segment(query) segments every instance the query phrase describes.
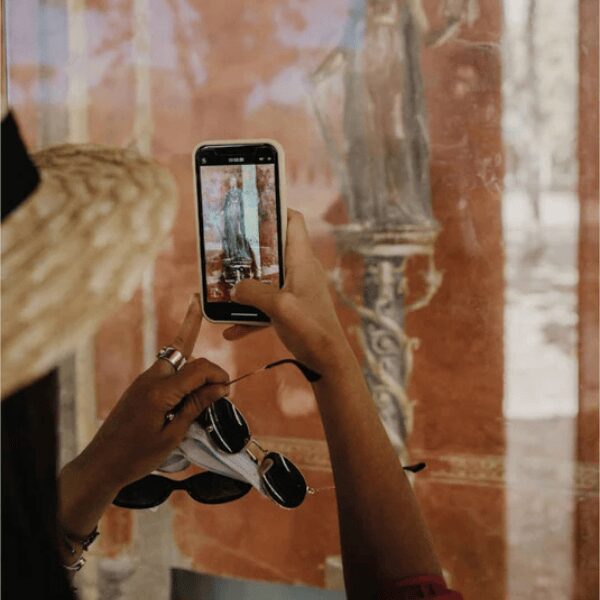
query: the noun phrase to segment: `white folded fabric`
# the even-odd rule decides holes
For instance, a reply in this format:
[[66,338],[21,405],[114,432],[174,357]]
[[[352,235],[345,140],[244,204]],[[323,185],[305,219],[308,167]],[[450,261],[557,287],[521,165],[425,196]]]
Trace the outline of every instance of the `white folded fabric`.
[[191,423],[185,438],[178,447],[157,470],[165,472],[175,472],[185,469],[191,463],[219,474],[249,483],[264,495],[262,488],[257,466],[250,456],[245,451],[235,454],[228,454],[218,451],[203,428],[195,423]]

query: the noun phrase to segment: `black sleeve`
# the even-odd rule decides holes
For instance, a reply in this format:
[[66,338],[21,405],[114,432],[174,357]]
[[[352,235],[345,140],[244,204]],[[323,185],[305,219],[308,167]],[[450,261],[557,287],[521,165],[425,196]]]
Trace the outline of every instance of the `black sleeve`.
[[[2,400],[1,407],[1,552],[2,556],[1,587],[1,598],[74,600],[68,578],[62,566],[58,549],[57,520],[57,485],[56,481],[58,374],[54,371]],[[2,219],[23,202],[36,188],[40,180],[38,172],[28,155],[13,117],[10,113],[2,122],[1,158],[2,176],[1,199]]]
[[14,116],[10,113],[2,120],[1,131],[1,167],[2,171],[1,192],[1,215],[2,221],[7,216],[33,192],[38,186],[40,179],[37,169],[29,157],[19,132]]
[[1,498],[1,551],[2,555],[1,598],[73,600],[69,582],[58,552],[56,463],[57,459],[57,418],[58,374],[54,371],[1,401],[1,453],[2,473]]

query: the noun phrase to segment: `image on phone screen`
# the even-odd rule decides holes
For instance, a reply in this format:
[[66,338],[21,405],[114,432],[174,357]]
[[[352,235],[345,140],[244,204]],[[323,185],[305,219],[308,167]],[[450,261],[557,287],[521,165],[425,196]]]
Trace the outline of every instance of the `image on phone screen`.
[[230,302],[230,292],[233,286],[243,279],[253,278],[269,285],[280,286],[280,273],[278,235],[278,215],[276,169],[273,158],[267,155],[262,158],[268,164],[204,164],[200,164],[200,188],[205,266],[205,298],[208,303]]

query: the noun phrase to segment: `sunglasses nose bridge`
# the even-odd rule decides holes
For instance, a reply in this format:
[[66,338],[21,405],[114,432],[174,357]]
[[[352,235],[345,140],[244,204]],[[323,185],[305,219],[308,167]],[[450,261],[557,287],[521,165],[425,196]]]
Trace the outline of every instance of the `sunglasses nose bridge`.
[[[262,466],[265,456],[269,453],[253,438],[251,438],[246,446],[245,451],[250,458],[257,464]],[[250,446],[254,446],[260,451],[261,455],[260,459],[250,448]]]
[[187,482],[189,478],[187,478],[182,480],[170,479],[171,483],[171,487],[170,492],[178,490],[187,490],[188,485]]

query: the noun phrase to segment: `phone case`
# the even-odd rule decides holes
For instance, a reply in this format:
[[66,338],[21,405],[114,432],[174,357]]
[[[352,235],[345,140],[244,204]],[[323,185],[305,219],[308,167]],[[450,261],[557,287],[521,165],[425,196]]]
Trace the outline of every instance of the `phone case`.
[[203,316],[210,322],[218,324],[240,324],[254,326],[268,326],[269,323],[230,320],[216,321],[207,316],[204,304],[204,292],[202,288],[202,266],[204,259],[200,236],[200,220],[198,190],[198,175],[195,162],[196,152],[200,147],[210,145],[255,144],[272,144],[276,149],[278,154],[279,172],[280,217],[282,225],[282,267],[284,271],[284,282],[285,280],[285,259],[287,216],[287,207],[286,196],[287,190],[286,181],[285,154],[282,145],[273,139],[263,138],[259,139],[213,140],[203,141],[196,145],[192,153],[192,161],[194,176],[194,187],[196,226],[196,242],[201,289],[200,294]]

